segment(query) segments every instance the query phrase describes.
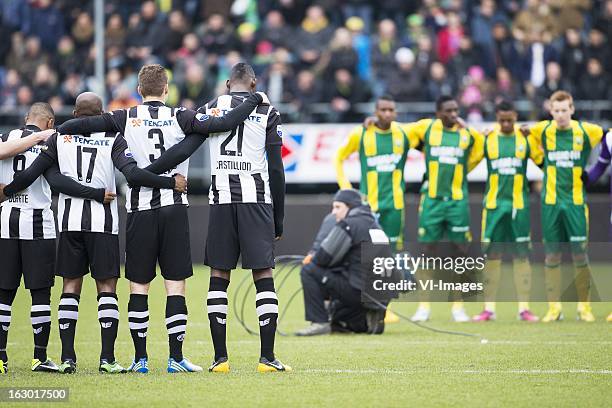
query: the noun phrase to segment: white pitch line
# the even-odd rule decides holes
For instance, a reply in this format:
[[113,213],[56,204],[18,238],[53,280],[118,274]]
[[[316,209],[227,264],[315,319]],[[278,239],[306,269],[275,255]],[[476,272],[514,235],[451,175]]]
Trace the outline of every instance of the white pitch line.
[[364,375],[377,374],[397,374],[401,375],[414,374],[475,374],[479,375],[490,374],[519,374],[540,375],[563,374],[576,374],[599,375],[612,375],[612,370],[568,369],[552,369],[548,370],[536,369],[493,370],[419,370],[369,369],[365,369],[361,370],[357,369],[308,369],[304,370],[295,370],[301,372],[309,373],[346,374]]

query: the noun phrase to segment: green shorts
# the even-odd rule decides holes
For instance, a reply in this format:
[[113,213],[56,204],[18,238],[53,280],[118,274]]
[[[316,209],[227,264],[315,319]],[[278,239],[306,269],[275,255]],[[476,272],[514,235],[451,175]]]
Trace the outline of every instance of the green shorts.
[[542,204],[542,222],[543,240],[548,251],[559,251],[559,243],[570,243],[573,251],[581,251],[585,249],[588,241],[589,221],[589,210],[587,204],[579,205],[564,202],[553,205]]
[[522,209],[513,208],[512,203],[499,203],[497,208],[491,209],[484,208],[482,214],[482,227],[481,240],[483,245],[483,249],[487,252],[495,252],[499,251],[512,253],[525,254],[528,252],[531,239],[530,234],[530,211],[528,206]]
[[386,208],[379,208],[377,213],[378,217],[378,221],[383,230],[388,237],[392,245],[392,248],[399,250],[403,249],[404,235],[404,227],[405,211],[404,209]]
[[419,209],[419,218],[418,241],[424,243],[437,242],[442,240],[446,237],[449,241],[457,243],[466,243],[471,241],[471,235],[469,229],[470,220],[469,205],[467,199],[459,200],[431,198],[422,193]]

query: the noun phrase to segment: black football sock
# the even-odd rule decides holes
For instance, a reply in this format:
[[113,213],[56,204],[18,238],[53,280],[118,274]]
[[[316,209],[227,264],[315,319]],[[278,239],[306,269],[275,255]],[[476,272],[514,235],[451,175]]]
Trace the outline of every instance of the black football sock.
[[275,290],[273,278],[264,278],[255,281],[256,292],[256,308],[260,329],[261,356],[266,358],[270,361],[275,360],[274,352],[275,332],[276,332],[278,313],[278,299]]
[[116,293],[106,292],[100,292],[98,295],[98,318],[101,330],[101,342],[102,344],[100,358],[102,360],[104,359],[111,363],[115,361],[114,348],[118,330],[119,317],[118,300]]
[[10,290],[0,289],[0,360],[7,362],[8,360],[6,349],[7,346],[8,334],[11,322],[11,314],[12,304],[18,290]]
[[50,333],[51,321],[51,317],[50,302],[51,292],[50,288],[39,289],[31,290],[32,305],[31,308],[31,323],[34,335],[34,358],[44,362],[47,360],[47,347]]
[[148,295],[138,294],[131,294],[128,304],[128,316],[129,326],[135,350],[135,361],[147,357],[146,344],[146,339],[149,321],[148,299]]
[[214,359],[217,361],[221,358],[227,358],[228,354],[226,344],[226,330],[227,308],[228,303],[227,294],[227,289],[229,285],[229,280],[217,277],[210,277],[209,286],[209,290],[207,296],[207,310],[209,321],[210,329],[214,347],[215,355]]
[[178,362],[183,361],[182,347],[186,332],[187,316],[187,308],[184,295],[172,295],[167,296],[166,309],[166,318],[165,322],[167,327],[169,346],[169,356]]
[[76,355],[74,347],[76,327],[78,318],[78,309],[80,297],[79,295],[71,293],[63,293],[61,296],[58,311],[58,319],[60,339],[62,344],[61,361],[63,362],[69,359],[76,362]]

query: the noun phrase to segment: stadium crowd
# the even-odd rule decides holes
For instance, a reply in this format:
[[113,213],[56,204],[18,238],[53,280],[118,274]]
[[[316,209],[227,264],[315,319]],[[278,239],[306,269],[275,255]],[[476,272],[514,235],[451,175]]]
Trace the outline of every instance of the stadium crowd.
[[[494,118],[487,104],[503,98],[532,100],[533,119],[543,115],[547,97],[558,89],[570,90],[578,99],[601,100],[611,99],[612,47],[612,0],[437,0],[376,2],[372,0],[159,0],[155,1],[109,0],[105,2],[106,92],[110,110],[137,104],[136,83],[137,70],[146,63],[161,63],[171,71],[170,105],[197,106],[223,92],[230,67],[242,59],[253,65],[259,78],[259,88],[265,90],[274,104],[285,104],[286,121],[361,121],[357,105],[388,93],[399,102],[434,100],[442,94],[457,94],[464,114],[471,121]],[[0,45],[0,109],[10,112],[38,101],[47,101],[57,110],[74,105],[76,96],[84,90],[96,89],[93,1],[61,0],[4,0],[1,6]],[[311,110],[314,103],[327,103],[324,118]]]

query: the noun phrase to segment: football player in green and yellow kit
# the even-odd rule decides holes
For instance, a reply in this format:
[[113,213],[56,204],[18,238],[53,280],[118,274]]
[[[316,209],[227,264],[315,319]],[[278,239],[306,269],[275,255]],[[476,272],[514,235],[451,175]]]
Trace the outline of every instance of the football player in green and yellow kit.
[[[484,140],[483,135],[471,128],[463,127],[458,116],[458,102],[450,96],[442,96],[436,102],[436,119],[424,119],[408,125],[408,140],[417,140],[421,143],[425,158],[426,169],[425,178],[421,191],[421,200],[419,210],[419,219],[418,240],[424,245],[425,255],[431,256],[437,253],[438,247],[437,243],[445,238],[453,244],[459,253],[465,253],[471,238],[469,226],[470,218],[466,175],[482,160]],[[427,293],[422,293],[420,303],[412,321],[425,321],[429,319],[430,309]],[[452,310],[453,321],[464,322],[471,320],[466,313],[462,302],[454,302]],[[419,280],[427,279],[427,271],[421,270],[416,274]]]
[[513,255],[514,280],[519,302],[518,318],[523,321],[538,321],[537,317],[530,312],[528,302],[531,283],[531,268],[528,257],[531,238],[529,198],[529,191],[526,174],[528,161],[534,150],[530,145],[531,140],[524,136],[516,123],[517,113],[512,104],[506,100],[496,104],[496,115],[497,123],[492,131],[487,134],[484,149],[488,173],[482,217],[482,243],[487,256],[485,267],[484,310],[473,318],[473,321],[488,321],[495,320],[495,298],[501,277],[502,253],[507,252]]
[[542,322],[560,321],[563,317],[560,300],[561,284],[561,252],[560,243],[570,243],[576,278],[575,282],[578,298],[578,320],[590,322],[595,320],[591,310],[589,294],[590,290],[590,268],[586,250],[588,238],[588,209],[583,178],[584,169],[591,151],[601,140],[604,133],[601,127],[593,124],[572,119],[574,109],[572,95],[563,91],[557,91],[550,96],[550,110],[553,120],[538,122],[530,128],[521,129],[529,134],[538,148],[536,163],[542,164],[544,173],[544,186],[542,192],[542,225],[546,256],[545,261],[545,274],[549,304],[549,309]]
[[[394,100],[388,96],[383,96],[377,99],[375,117],[365,120],[370,124],[356,127],[350,134],[345,144],[340,147],[336,155],[334,164],[336,169],[338,183],[341,189],[349,189],[353,187],[344,172],[343,163],[352,153],[359,152],[361,172],[360,190],[366,197],[372,211],[378,215],[378,220],[383,230],[390,240],[394,249],[400,251],[403,247],[404,236],[405,202],[405,190],[404,169],[409,148],[416,148],[419,143],[417,139],[409,140],[405,131],[395,120],[397,115]],[[388,309],[385,319],[385,323],[394,323],[400,321],[398,317]]]
[[373,123],[367,126],[358,126],[350,134],[345,144],[340,147],[335,158],[335,164],[338,182],[341,189],[351,189],[352,185],[344,173],[343,163],[352,153],[359,152],[361,175],[360,191],[366,196],[372,211],[379,216],[379,222],[385,233],[396,250],[402,250],[404,235],[404,198],[405,192],[404,169],[409,148],[416,148],[419,143],[418,139],[409,140],[405,131],[395,120],[396,116],[395,103],[392,98],[384,96],[377,99],[375,115]]

